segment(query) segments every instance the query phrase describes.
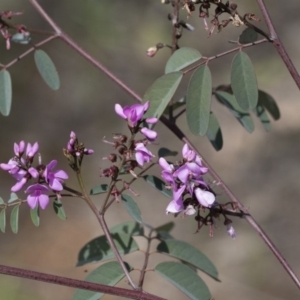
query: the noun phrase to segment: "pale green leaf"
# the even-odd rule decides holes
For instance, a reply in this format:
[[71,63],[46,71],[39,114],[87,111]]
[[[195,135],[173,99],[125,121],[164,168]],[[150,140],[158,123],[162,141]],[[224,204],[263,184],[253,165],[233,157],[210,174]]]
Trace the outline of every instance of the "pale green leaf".
[[10,195],[10,200],[9,198],[8,203],[14,202],[15,201],[19,199],[19,198],[16,193],[13,193],[13,191]]
[[153,187],[155,188],[169,198],[172,198],[172,192],[171,190],[166,188],[165,185],[165,184],[162,180],[155,176],[151,175],[146,175],[142,177],[144,178],[144,180]]
[[4,70],[0,72],[0,111],[2,115],[7,116],[10,114],[11,107],[12,101],[12,86],[10,73],[6,70]]
[[35,208],[30,210],[30,213],[31,219],[34,225],[37,227],[40,225],[39,207],[38,204]]
[[122,200],[124,205],[126,209],[133,219],[139,223],[142,223],[141,212],[137,204],[133,199],[132,197],[126,194],[122,194],[121,196],[121,200]]
[[55,212],[60,219],[65,220],[67,219],[66,214],[63,207],[62,202],[61,203],[60,199],[56,198],[53,202],[53,207]]
[[19,205],[16,205],[12,210],[10,218],[10,222],[11,228],[13,233],[17,234],[18,232],[19,215]]
[[5,203],[3,199],[2,198],[1,196],[0,199],[0,205],[4,204]]
[[206,134],[206,135],[214,148],[217,151],[221,150],[223,146],[223,141],[222,132],[218,121],[216,117],[213,113],[214,112],[210,112],[210,116],[208,130]]
[[5,233],[6,225],[6,210],[5,208],[1,210],[0,215],[0,228],[1,232]]
[[90,194],[91,195],[95,195],[105,193],[108,191],[108,185],[106,184],[102,184],[99,186],[97,186],[91,189]]

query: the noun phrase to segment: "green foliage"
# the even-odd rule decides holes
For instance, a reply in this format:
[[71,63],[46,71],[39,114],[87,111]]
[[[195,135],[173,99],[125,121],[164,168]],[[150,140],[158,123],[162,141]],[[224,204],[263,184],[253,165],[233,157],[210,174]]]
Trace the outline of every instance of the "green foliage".
[[239,43],[242,44],[252,43],[256,41],[258,37],[258,33],[252,28],[248,27],[242,33],[239,38]]
[[126,234],[130,236],[143,236],[144,234],[144,229],[139,222],[129,221],[117,225],[111,228],[110,227],[110,232],[113,233],[122,233]]
[[259,104],[261,104],[270,114],[274,120],[278,120],[280,117],[280,112],[275,100],[274,99],[272,96],[263,91],[259,91]]
[[212,81],[210,69],[205,65],[198,68],[193,74],[190,80],[187,92],[187,98],[186,113],[187,121],[189,128],[193,134],[202,136],[206,134],[209,125],[210,111],[211,100],[212,90]]
[[61,199],[56,198],[53,202],[53,207],[56,214],[60,219],[65,220],[67,219],[62,203],[60,200]]
[[19,198],[16,193],[13,193],[13,191],[10,195],[10,200],[9,198],[8,203],[14,202],[15,201],[19,199]]
[[155,176],[151,175],[146,175],[142,177],[144,178],[144,180],[153,187],[169,198],[172,198],[172,191],[168,189],[165,187],[165,183],[162,180]]
[[206,285],[202,279],[188,266],[181,263],[171,262],[164,262],[157,265],[154,269],[157,273],[163,277],[168,281],[174,285],[191,299],[196,300],[207,300],[211,299],[211,295]]
[[223,141],[222,132],[218,121],[216,117],[213,113],[214,112],[210,112],[209,124],[208,129],[206,135],[214,148],[217,151],[221,150],[223,146]]
[[267,132],[271,130],[271,125],[270,120],[266,111],[264,107],[259,102],[256,108],[253,110],[256,115],[260,120],[264,127]]
[[176,151],[172,151],[168,149],[163,147],[164,148],[160,148],[158,152],[158,157],[174,156],[175,156],[179,153]]
[[19,216],[19,205],[16,205],[12,210],[10,218],[10,222],[11,228],[13,233],[17,234],[18,232]]
[[239,105],[243,110],[247,111],[255,108],[258,102],[258,89],[256,77],[255,72],[250,59],[247,54],[243,52],[238,52],[240,53],[236,54],[233,60],[231,70],[231,86],[234,94]]
[[99,186],[97,186],[91,189],[90,194],[91,195],[95,195],[105,193],[108,191],[108,185],[106,184],[102,184]]
[[173,229],[175,225],[174,222],[169,222],[156,228],[153,229],[157,232],[157,238],[161,240],[167,239],[171,239],[173,238],[171,234],[169,232]]
[[[125,275],[123,271],[118,262],[108,262],[100,266],[91,272],[85,279],[86,281],[101,284],[112,286],[115,286]],[[102,293],[83,290],[78,289],[73,296],[72,300],[97,300],[101,298],[104,294]],[[133,270],[125,261],[125,265],[128,271]]]
[[38,204],[35,208],[30,210],[30,213],[31,219],[33,223],[36,227],[39,227],[40,223],[39,208]]
[[201,59],[202,55],[195,49],[186,47],[182,47],[174,52],[167,62],[165,69],[165,74],[181,70],[186,67]]
[[5,208],[1,210],[0,215],[0,228],[1,232],[5,233],[6,225],[6,210]]
[[58,90],[60,86],[60,80],[55,66],[53,62],[46,52],[42,50],[36,50],[34,54],[34,57],[37,68],[40,74],[47,85],[53,90]]
[[155,117],[159,118],[163,113],[176,91],[180,83],[183,76],[181,72],[175,72],[164,75],[156,80],[148,89],[145,94],[143,98],[143,102],[150,101],[150,107],[144,117]]
[[3,201],[2,197],[0,197],[0,205],[5,204],[4,199]]
[[133,219],[139,223],[142,223],[141,212],[137,204],[133,199],[132,197],[126,194],[122,194],[121,197],[122,202],[124,205],[126,209]]
[[6,70],[4,70],[0,72],[0,111],[3,116],[7,116],[10,114],[12,99],[12,86],[10,73]]

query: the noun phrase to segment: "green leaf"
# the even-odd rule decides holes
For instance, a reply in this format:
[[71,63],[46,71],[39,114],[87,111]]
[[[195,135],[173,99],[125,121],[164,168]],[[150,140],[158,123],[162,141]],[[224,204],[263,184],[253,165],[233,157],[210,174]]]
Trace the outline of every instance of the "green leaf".
[[259,103],[255,109],[253,111],[255,114],[260,120],[264,127],[267,132],[271,130],[271,124],[268,116],[264,107]]
[[124,205],[126,209],[133,219],[139,223],[142,223],[141,212],[137,204],[133,199],[132,197],[126,194],[122,194],[121,196],[121,200],[122,200]]
[[187,122],[190,130],[193,134],[202,136],[205,135],[208,129],[210,113],[211,98],[212,92],[212,80],[210,71],[208,67],[205,65],[198,68],[193,74],[190,80],[187,92],[187,99],[186,112]]
[[201,59],[202,55],[195,49],[186,47],[182,47],[174,52],[167,62],[165,69],[165,74],[173,72],[178,71],[188,66]]
[[29,43],[31,39],[30,35],[25,35],[22,33],[18,33],[14,34],[11,38],[11,41],[16,43],[23,44],[27,44]]
[[130,236],[143,236],[144,234],[144,230],[140,223],[138,223],[133,221],[129,221],[117,225],[111,228],[110,227],[110,232],[113,233],[122,233],[126,234]]
[[179,85],[183,75],[181,72],[175,72],[164,75],[156,80],[152,85],[146,92],[143,98],[143,102],[150,101],[150,106],[145,116],[148,117],[153,117],[160,118],[176,91]]
[[221,129],[218,121],[213,112],[210,112],[210,116],[208,130],[206,134],[206,135],[214,148],[217,151],[221,150],[223,146],[223,139]]
[[177,240],[171,239],[172,240],[167,240],[160,243],[157,247],[157,251],[163,253],[167,254],[171,256],[184,261],[196,267],[218,281],[218,272],[213,264],[203,253],[193,246],[185,242]]
[[53,207],[55,212],[60,219],[65,220],[67,219],[62,203],[57,197],[53,202]]
[[36,227],[39,227],[40,223],[39,208],[38,204],[35,208],[30,210],[30,213],[31,219],[33,223]]
[[19,198],[16,193],[11,193],[10,196],[10,200],[9,198],[8,203],[14,202],[15,201],[19,199]]
[[181,107],[186,105],[186,101],[185,97],[183,98],[182,98],[176,102],[172,103],[172,105],[171,106],[167,106],[166,109],[165,109],[163,114],[168,115],[169,115],[170,107],[172,107],[173,112],[177,109]]
[[239,38],[239,43],[242,44],[252,43],[255,42],[258,38],[258,34],[253,28],[247,27],[242,33]]
[[258,89],[256,77],[254,69],[250,59],[247,54],[243,52],[239,52],[234,58],[232,63],[231,70],[231,85],[233,92],[240,107],[244,110],[248,111],[249,109],[253,109],[257,106],[258,100]]
[[1,210],[0,215],[0,228],[1,232],[5,233],[6,223],[6,210],[5,208]]
[[254,130],[254,124],[252,119],[249,113],[241,109],[238,105],[234,96],[226,92],[221,91],[217,91],[215,94],[217,100],[227,107],[236,118],[243,127],[251,134]]
[[50,88],[54,90],[58,90],[60,86],[60,80],[55,66],[51,59],[45,51],[41,50],[36,50],[34,54],[34,57],[36,65],[40,74],[45,82]]
[[106,184],[102,184],[99,186],[97,186],[91,189],[90,194],[91,195],[95,195],[105,193],[108,191],[108,185]]
[[170,222],[153,229],[157,232],[157,238],[160,239],[173,239],[172,235],[168,233],[173,229],[174,225],[175,226],[174,222]]
[[280,112],[275,100],[274,99],[272,96],[263,91],[259,91],[259,102],[262,106],[266,107],[265,108],[270,114],[273,118],[274,120],[278,120],[280,117]]
[[10,73],[6,70],[4,70],[0,72],[0,111],[2,115],[7,116],[10,114],[11,107],[12,101],[12,86]]
[[176,151],[172,151],[168,149],[163,147],[164,148],[160,148],[158,152],[158,157],[174,156],[175,156],[179,153]]
[[155,176],[150,175],[147,175],[143,176],[144,180],[153,187],[155,188],[169,198],[172,198],[172,191],[168,189],[165,187],[165,183],[162,180]]
[[[123,271],[118,262],[112,261],[114,262],[108,262],[100,266],[91,272],[85,279],[85,281],[106,285],[111,286],[115,286],[125,275]],[[104,294],[103,293],[77,289],[72,299],[75,300],[97,300],[101,298]],[[126,269],[127,268],[129,272],[133,269],[125,262]]]
[[2,197],[0,197],[0,205],[5,204],[4,199],[3,201]]
[[157,265],[154,270],[168,281],[174,285],[191,299],[194,300],[207,300],[211,299],[211,295],[206,285],[202,279],[188,266],[180,263],[172,262],[164,262]]
[[19,205],[16,205],[12,210],[10,218],[10,222],[11,228],[13,233],[17,234],[18,232],[19,213]]
[[[80,251],[78,255],[78,260],[76,266],[81,266],[89,263],[111,259],[115,257],[115,256],[107,240],[106,236],[103,235],[88,242]],[[132,237],[127,234],[121,233],[110,233],[116,245],[118,252],[123,255],[139,250],[138,244],[134,240]]]

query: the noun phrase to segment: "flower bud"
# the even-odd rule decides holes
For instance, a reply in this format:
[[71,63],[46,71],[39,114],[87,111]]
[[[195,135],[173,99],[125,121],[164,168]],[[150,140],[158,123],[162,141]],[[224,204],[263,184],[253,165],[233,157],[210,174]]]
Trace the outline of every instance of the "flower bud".
[[155,56],[156,53],[158,49],[156,48],[158,47],[150,47],[147,51],[147,56],[151,57]]

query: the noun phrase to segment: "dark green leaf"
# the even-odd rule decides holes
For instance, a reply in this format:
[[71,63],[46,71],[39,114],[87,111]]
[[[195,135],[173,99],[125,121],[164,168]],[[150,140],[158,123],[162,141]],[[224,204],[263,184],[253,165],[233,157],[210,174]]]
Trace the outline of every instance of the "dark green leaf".
[[10,200],[9,198],[8,203],[14,202],[15,201],[19,199],[20,198],[16,195],[18,194],[12,193],[10,195]]
[[155,117],[160,118],[176,91],[178,87],[183,76],[181,72],[175,72],[164,75],[156,80],[152,85],[146,92],[143,98],[143,102],[150,101],[150,107],[145,116],[148,117]]
[[97,186],[91,189],[90,194],[91,195],[95,195],[105,193],[108,191],[108,185],[106,184],[102,184],[99,186]]
[[242,44],[252,43],[256,41],[258,37],[258,33],[252,28],[247,27],[242,33],[239,38],[239,43]]
[[143,176],[144,180],[153,187],[155,188],[169,198],[172,198],[172,191],[168,189],[165,187],[165,183],[162,180],[155,176],[150,175],[147,175]]
[[[123,271],[118,262],[112,261],[113,262],[108,262],[100,266],[91,272],[85,279],[85,281],[106,285],[111,286],[115,286],[125,275]],[[105,294],[91,291],[81,290],[77,289],[72,299],[75,300],[98,300]],[[125,262],[126,269],[127,268],[129,272],[133,269]]]
[[205,135],[208,129],[209,121],[211,100],[212,90],[212,80],[210,71],[207,65],[204,65],[197,69],[193,74],[190,80],[187,92],[187,98],[186,113],[187,121],[189,128],[193,134],[202,136]]
[[241,109],[238,105],[234,96],[226,92],[218,91],[215,94],[215,95],[218,101],[219,101],[227,107],[240,123],[250,134],[254,131],[254,124],[252,119],[249,113]]
[[262,105],[258,104],[256,108],[253,111],[260,120],[264,127],[267,132],[271,130],[271,124],[268,116],[265,109]]
[[[106,236],[101,236],[94,239],[87,243],[80,251],[78,255],[78,260],[76,266],[81,266],[89,263],[106,260],[114,258],[115,256],[107,240]],[[139,249],[137,244],[132,237],[127,234],[119,233],[111,233],[113,239],[116,245],[118,252],[122,255],[130,253],[135,251]]]
[[137,204],[133,199],[132,197],[126,194],[122,194],[121,197],[121,198],[126,209],[131,216],[134,220],[140,223],[142,223],[141,212]]
[[3,199],[2,198],[1,196],[0,199],[0,205],[4,204],[5,203]]
[[35,208],[30,210],[30,213],[31,219],[34,225],[37,227],[40,225],[39,207],[38,204]]
[[7,70],[4,70],[0,72],[0,111],[2,115],[7,116],[10,114],[12,99],[12,86],[10,74]]
[[172,240],[167,240],[160,243],[157,247],[157,252],[165,253],[171,256],[184,261],[196,267],[218,281],[218,272],[213,264],[203,253],[193,246],[185,242],[177,240],[171,239]]
[[262,106],[266,107],[265,108],[270,114],[273,118],[274,120],[278,120],[280,117],[280,112],[275,100],[274,99],[271,95],[268,94],[263,91],[259,91],[259,102]]
[[239,52],[234,58],[232,63],[231,72],[231,86],[234,94],[239,105],[242,109],[247,111],[255,108],[258,102],[258,89],[256,77],[254,69],[250,59],[247,54],[243,52]]
[[55,212],[60,219],[65,220],[67,219],[62,203],[57,197],[53,202],[53,207]]
[[18,232],[19,213],[19,205],[16,205],[12,210],[10,218],[10,222],[11,228],[13,233],[17,234]]
[[211,295],[208,288],[204,282],[191,268],[186,265],[180,263],[172,262],[164,262],[157,265],[154,270],[168,281],[174,285],[191,299],[194,300],[207,300],[211,299]]
[[45,51],[41,50],[36,50],[34,54],[34,57],[36,65],[40,74],[45,82],[50,88],[54,90],[58,90],[60,86],[60,80],[55,66],[51,59]]
[[173,72],[178,71],[188,66],[201,59],[202,55],[195,49],[186,47],[182,47],[174,52],[167,62],[165,69],[165,74]]
[[173,236],[169,233],[173,228],[175,226],[174,222],[170,222],[168,223],[167,223],[154,229],[157,233],[157,238],[161,240],[168,239],[173,239]]
[[186,105],[186,100],[185,98],[181,98],[179,101],[175,102],[170,106],[167,106],[166,109],[165,109],[163,114],[168,115],[169,115],[169,112],[171,106],[173,111],[174,111],[179,108],[185,105]]
[[23,44],[27,44],[29,43],[31,39],[30,35],[27,35],[27,36],[22,33],[17,33],[15,34],[11,37],[11,41],[16,43]]
[[179,153],[176,151],[172,151],[166,148],[160,148],[158,152],[158,157],[174,156],[175,156]]
[[138,223],[133,221],[129,221],[117,225],[111,228],[110,227],[110,232],[113,233],[122,233],[126,234],[130,236],[140,236],[144,235],[144,230],[140,223]]
[[2,209],[0,213],[0,230],[4,233],[5,233],[6,223],[6,209]]
[[223,139],[221,129],[218,121],[213,112],[210,112],[209,126],[206,135],[210,141],[212,145],[215,149],[217,151],[221,150],[223,146]]

